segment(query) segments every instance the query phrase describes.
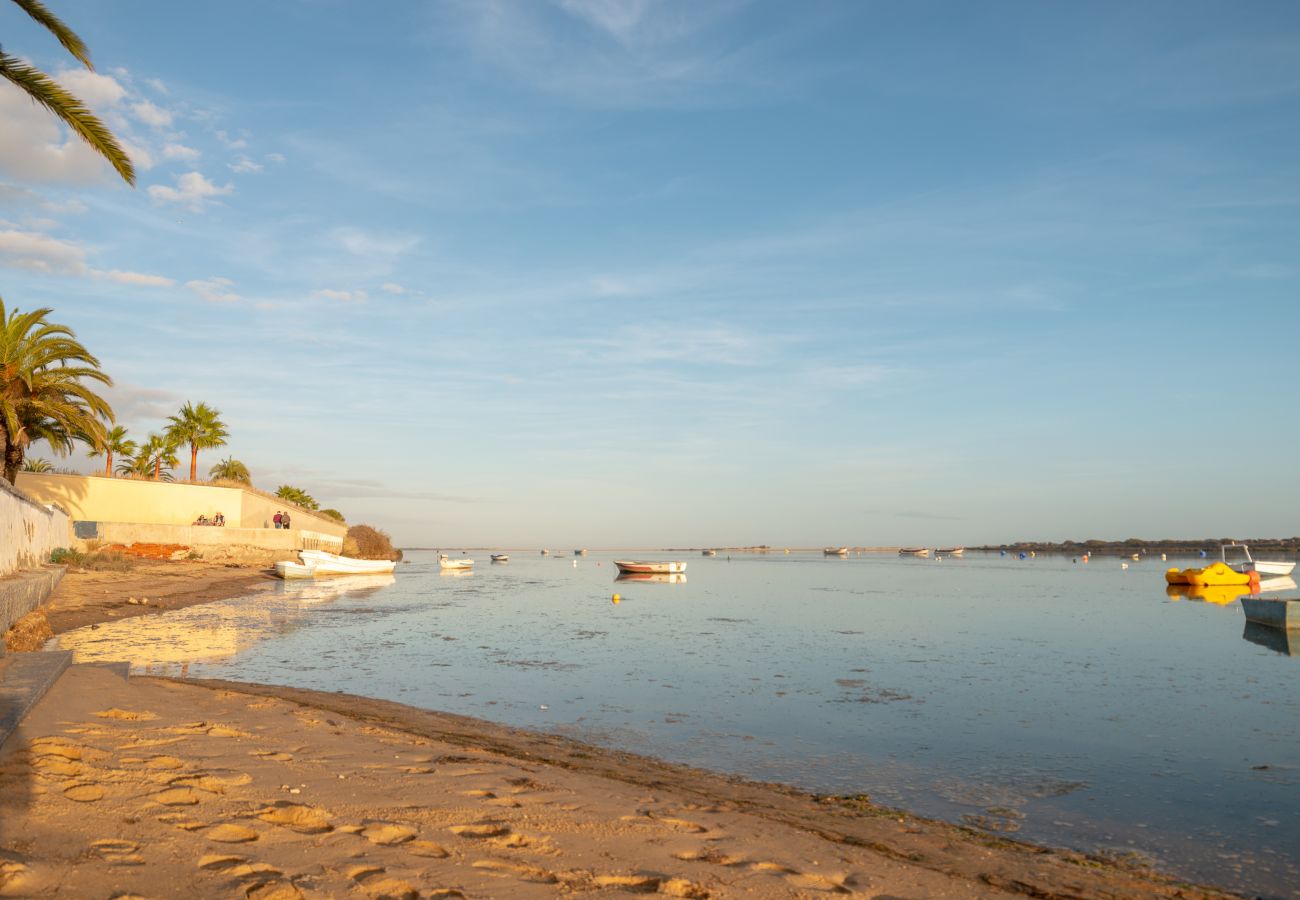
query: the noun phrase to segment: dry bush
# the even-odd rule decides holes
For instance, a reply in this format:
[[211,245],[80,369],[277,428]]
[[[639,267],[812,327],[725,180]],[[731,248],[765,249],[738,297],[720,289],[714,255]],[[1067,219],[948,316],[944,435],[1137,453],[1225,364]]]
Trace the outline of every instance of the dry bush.
[[349,528],[344,541],[344,555],[362,559],[374,559],[397,560],[401,559],[401,551],[394,548],[389,535],[385,532],[367,525],[354,525]]

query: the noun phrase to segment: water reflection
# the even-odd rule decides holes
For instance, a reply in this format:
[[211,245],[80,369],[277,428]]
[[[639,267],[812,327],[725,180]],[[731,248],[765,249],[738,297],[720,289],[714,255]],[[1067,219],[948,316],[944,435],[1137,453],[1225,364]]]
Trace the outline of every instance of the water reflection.
[[1248,585],[1199,585],[1173,584],[1166,587],[1166,595],[1174,600],[1187,599],[1196,600],[1218,605],[1226,605],[1232,603],[1240,597],[1249,595],[1252,591]]
[[1243,639],[1283,655],[1290,656],[1300,655],[1300,630],[1278,628],[1247,620],[1242,635]]
[[474,569],[462,568],[460,569],[439,569],[439,575],[443,578],[466,578],[474,575]]
[[687,584],[687,577],[685,573],[621,573],[613,581],[618,582],[647,582],[673,584]]
[[384,574],[276,582],[274,587],[250,598],[237,598],[77,629],[53,639],[53,645],[74,652],[76,662],[128,661],[134,673],[187,677],[192,665],[221,663],[271,637],[287,635],[309,623],[309,609],[344,598],[364,599],[395,583],[394,575]]

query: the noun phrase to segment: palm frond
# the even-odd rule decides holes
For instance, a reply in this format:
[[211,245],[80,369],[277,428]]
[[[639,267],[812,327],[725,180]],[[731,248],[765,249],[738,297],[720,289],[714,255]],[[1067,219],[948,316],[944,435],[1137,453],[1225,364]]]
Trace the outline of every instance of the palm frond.
[[89,70],[94,70],[87,47],[77,34],[38,0],[13,0],[17,5],[36,21],[50,31],[59,42],[63,46]]
[[22,61],[0,51],[0,75],[27,93],[32,100],[45,108],[65,123],[94,150],[107,160],[127,183],[135,186],[135,172],[131,160],[112,133],[81,101],[44,73]]

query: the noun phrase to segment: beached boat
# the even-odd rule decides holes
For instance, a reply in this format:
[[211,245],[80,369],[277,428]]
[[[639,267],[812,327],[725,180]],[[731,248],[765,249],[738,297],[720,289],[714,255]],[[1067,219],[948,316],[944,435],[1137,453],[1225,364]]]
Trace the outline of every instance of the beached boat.
[[714,549],[706,549],[702,551],[702,555],[706,557],[716,557],[718,552]]
[[621,573],[615,578],[615,582],[639,582],[650,583],[683,584],[687,582],[687,576],[683,573],[673,573],[669,574],[657,573]]
[[679,574],[685,571],[687,564],[681,561],[616,561],[615,564],[621,573],[636,574]]
[[450,570],[464,570],[472,568],[475,561],[471,558],[450,558],[445,555],[440,555],[439,561],[441,569]]
[[825,556],[836,556],[845,557],[848,555],[849,551],[847,547],[840,547],[838,548],[825,548],[823,552]]
[[1256,571],[1263,575],[1287,576],[1291,574],[1296,564],[1296,562],[1255,560],[1252,556],[1247,545],[1243,543],[1231,543],[1221,545],[1221,561],[1237,572],[1245,572]]
[[588,554],[588,550],[584,549],[574,550],[574,556],[585,556]]
[[368,560],[346,557],[318,550],[299,550],[299,557],[304,565],[314,567],[316,575],[380,574],[391,573],[395,570],[396,562],[389,560]]
[[938,548],[935,553],[945,556],[961,556],[964,552],[964,547],[951,547],[949,548]]
[[542,556],[548,556],[550,552],[550,551],[546,549],[542,549],[540,552],[541,557]]
[[1270,599],[1254,597],[1242,597],[1241,602],[1243,611],[1249,621],[1275,628],[1291,630],[1300,629],[1300,600],[1282,599]]
[[490,558],[492,563],[504,563],[509,561],[509,557],[508,554],[492,554]]
[[899,548],[899,556],[925,557],[929,557],[930,551],[928,548]]
[[315,566],[293,561],[278,561],[274,566],[277,577],[287,580],[296,579],[310,579],[315,577],[316,573]]

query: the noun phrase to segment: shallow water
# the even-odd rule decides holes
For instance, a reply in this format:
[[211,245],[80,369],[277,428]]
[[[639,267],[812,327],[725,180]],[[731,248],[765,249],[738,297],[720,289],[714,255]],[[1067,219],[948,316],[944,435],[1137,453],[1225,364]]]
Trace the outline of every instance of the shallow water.
[[842,559],[802,554],[691,556],[685,583],[617,582],[609,554],[573,560],[515,552],[507,565],[490,565],[484,552],[473,574],[440,573],[434,553],[413,552],[395,577],[278,584],[273,592],[80,630],[61,638],[83,658],[130,659],[139,671],[266,682],[367,695],[545,730],[716,770],[838,794],[869,794],[875,801],[1044,843],[1137,856],[1184,877],[1267,896],[1300,896],[1300,657],[1286,655],[1277,634],[1247,629],[1239,605],[1167,597],[1160,563],[1096,559],[1086,566],[1058,556],[1026,559],[977,554],[939,561],[869,554]]

